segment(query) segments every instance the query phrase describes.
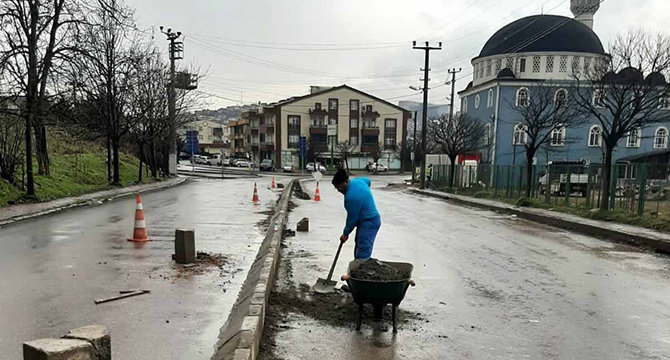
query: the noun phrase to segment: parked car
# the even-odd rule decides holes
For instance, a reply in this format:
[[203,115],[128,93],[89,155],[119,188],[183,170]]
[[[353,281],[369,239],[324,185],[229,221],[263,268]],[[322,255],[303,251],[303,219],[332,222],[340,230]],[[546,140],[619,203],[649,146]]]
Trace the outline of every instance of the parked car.
[[231,159],[229,158],[225,158],[221,160],[221,165],[224,166],[231,166]]
[[246,160],[239,160],[235,162],[235,166],[238,167],[243,168],[247,167],[246,168],[250,167],[250,162]]
[[213,155],[208,158],[206,162],[208,166],[209,165],[212,165],[221,166],[222,160],[222,156],[217,154],[218,155]]
[[295,169],[293,164],[284,164],[282,168],[284,172],[293,173]]
[[326,168],[320,163],[308,163],[306,166],[306,170],[309,172],[314,172],[318,170],[319,172],[324,173],[326,172]]
[[193,155],[192,160],[191,158],[191,163],[197,164],[201,164],[203,165],[207,164],[207,159],[205,156],[197,155]]
[[263,159],[259,166],[261,172],[262,171],[275,171],[274,161],[271,159]]
[[230,160],[230,166],[236,167],[238,162],[243,161],[247,161],[247,159],[241,158],[235,158]]
[[389,170],[388,169],[385,165],[377,163],[368,163],[366,167],[366,170],[369,172],[386,172]]

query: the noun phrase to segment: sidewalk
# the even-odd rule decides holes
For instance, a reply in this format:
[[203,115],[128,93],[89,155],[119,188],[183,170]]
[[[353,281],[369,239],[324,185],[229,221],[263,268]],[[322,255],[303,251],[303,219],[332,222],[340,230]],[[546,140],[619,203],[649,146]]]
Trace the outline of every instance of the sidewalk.
[[168,180],[149,184],[145,184],[91,193],[75,197],[64,198],[46,202],[13,205],[6,207],[0,209],[0,226],[61,211],[67,209],[86,205],[101,204],[112,199],[133,194],[137,192],[143,192],[162,189],[178,185],[183,183],[188,179],[184,178],[173,178]]
[[649,229],[630,225],[605,222],[585,218],[574,215],[542,209],[516,207],[511,205],[491,200],[480,199],[430,190],[423,190],[413,189],[412,192],[453,202],[464,205],[477,207],[516,215],[521,218],[562,228],[567,230],[576,231],[584,234],[639,246],[651,249],[657,252],[670,254],[670,235]]

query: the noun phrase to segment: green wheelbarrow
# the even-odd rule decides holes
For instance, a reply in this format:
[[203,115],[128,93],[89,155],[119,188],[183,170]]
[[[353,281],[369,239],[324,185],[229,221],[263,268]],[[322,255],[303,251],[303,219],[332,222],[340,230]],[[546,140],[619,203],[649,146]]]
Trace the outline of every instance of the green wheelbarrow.
[[348,266],[347,275],[342,275],[341,280],[346,282],[350,290],[355,302],[359,306],[358,321],[356,330],[360,331],[363,318],[364,308],[364,304],[372,304],[374,311],[374,318],[378,320],[382,320],[384,307],[390,303],[392,306],[392,316],[393,332],[397,333],[396,316],[396,309],[403,300],[410,285],[415,286],[416,284],[411,278],[413,267],[412,263],[396,262],[381,262],[396,268],[409,274],[407,279],[392,281],[382,281],[357,279],[350,276],[351,272],[357,268],[364,260],[355,260],[350,262]]

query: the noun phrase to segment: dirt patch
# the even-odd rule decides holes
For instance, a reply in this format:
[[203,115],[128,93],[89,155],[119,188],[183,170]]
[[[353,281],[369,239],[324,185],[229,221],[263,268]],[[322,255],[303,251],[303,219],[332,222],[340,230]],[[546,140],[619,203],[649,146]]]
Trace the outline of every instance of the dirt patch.
[[354,270],[350,274],[352,278],[364,280],[385,281],[393,281],[408,280],[411,274],[407,271],[403,271],[385,263],[373,258],[371,258],[360,264],[359,267]]
[[265,211],[259,212],[259,214],[267,216],[265,218],[257,222],[256,225],[258,227],[263,231],[267,231],[269,227],[271,224],[272,217],[273,217],[275,213],[275,209],[270,209]]
[[175,265],[176,274],[173,274],[173,279],[188,278],[194,275],[200,275],[214,267],[218,267],[221,271],[228,262],[228,257],[222,254],[215,254],[199,251],[197,254],[195,263],[182,265]]
[[287,212],[289,213],[291,212],[298,207],[292,200],[290,200],[287,207]]

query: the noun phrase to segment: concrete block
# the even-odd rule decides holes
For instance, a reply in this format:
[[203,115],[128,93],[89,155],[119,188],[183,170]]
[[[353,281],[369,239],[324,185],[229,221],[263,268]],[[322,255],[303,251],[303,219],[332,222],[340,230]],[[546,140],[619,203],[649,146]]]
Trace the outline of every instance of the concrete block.
[[250,305],[248,315],[251,316],[263,316],[263,306],[259,305]]
[[234,351],[233,360],[252,360],[251,351],[250,349],[238,349]]
[[298,222],[297,225],[296,231],[301,232],[308,232],[309,230],[309,219],[305,217]]
[[96,351],[98,360],[111,360],[111,339],[109,333],[105,327],[101,325],[90,325],[72,330],[62,338],[85,340],[92,344]]
[[74,339],[54,339],[46,338],[23,343],[23,360],[97,360],[96,352],[92,344],[87,341]]
[[194,263],[196,260],[195,233],[195,230],[191,228],[187,229],[182,228],[176,229],[175,236],[175,259],[177,263],[181,264],[185,264]]

